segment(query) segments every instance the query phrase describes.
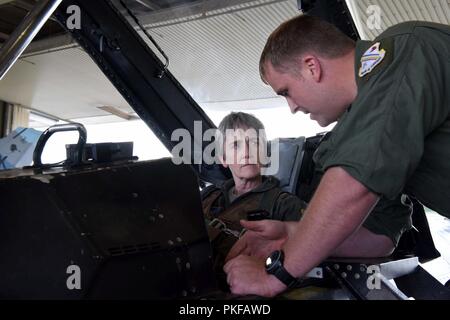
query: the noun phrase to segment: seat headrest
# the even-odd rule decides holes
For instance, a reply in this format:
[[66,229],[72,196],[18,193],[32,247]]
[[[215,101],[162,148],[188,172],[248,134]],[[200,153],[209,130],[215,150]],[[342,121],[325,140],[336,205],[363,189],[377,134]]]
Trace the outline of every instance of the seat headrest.
[[278,172],[274,175],[280,182],[280,186],[284,191],[289,192],[295,194],[301,166],[304,152],[304,146],[306,139],[305,137],[299,137],[297,138],[282,138],[278,140],[279,148],[279,165]]

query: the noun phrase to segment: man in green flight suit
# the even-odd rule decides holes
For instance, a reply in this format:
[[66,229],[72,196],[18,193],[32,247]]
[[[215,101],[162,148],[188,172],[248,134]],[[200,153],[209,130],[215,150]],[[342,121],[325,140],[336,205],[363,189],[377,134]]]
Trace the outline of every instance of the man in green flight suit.
[[[433,210],[450,218],[450,26],[421,22],[408,22],[391,27],[373,41],[352,41],[333,26],[315,17],[301,15],[281,24],[269,37],[260,59],[261,78],[278,94],[285,97],[293,113],[300,111],[307,113],[322,126],[338,121],[327,140],[322,142],[314,157],[316,163],[325,173],[302,220],[297,223],[272,225],[270,221],[256,222],[232,249],[224,268],[233,293],[273,296],[283,291],[292,283],[294,278],[302,276],[326,258],[358,228],[380,199],[393,199],[403,192],[415,198]],[[263,253],[268,258],[264,267]]]

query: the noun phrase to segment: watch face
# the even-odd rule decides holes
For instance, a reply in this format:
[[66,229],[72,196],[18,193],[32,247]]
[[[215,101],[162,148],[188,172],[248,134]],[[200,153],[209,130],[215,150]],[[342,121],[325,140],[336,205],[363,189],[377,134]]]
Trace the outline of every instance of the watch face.
[[271,271],[273,269],[280,263],[281,251],[275,251],[266,259],[266,263],[265,263],[267,271]]
[[272,264],[272,260],[270,255],[266,260],[266,267],[268,267]]

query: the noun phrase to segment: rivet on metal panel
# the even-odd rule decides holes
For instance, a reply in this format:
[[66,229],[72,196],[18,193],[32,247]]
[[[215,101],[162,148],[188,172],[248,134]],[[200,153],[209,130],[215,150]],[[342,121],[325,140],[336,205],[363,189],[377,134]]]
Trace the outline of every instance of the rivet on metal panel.
[[351,265],[347,265],[347,270],[350,271],[352,270],[352,266]]
[[346,278],[347,277],[347,273],[346,272],[342,272],[341,275],[342,278]]
[[334,264],[334,268],[335,270],[339,270],[340,266],[338,264]]
[[108,41],[108,44],[111,49],[118,51],[121,49],[119,45],[118,46],[118,42],[117,39],[113,39],[113,40]]

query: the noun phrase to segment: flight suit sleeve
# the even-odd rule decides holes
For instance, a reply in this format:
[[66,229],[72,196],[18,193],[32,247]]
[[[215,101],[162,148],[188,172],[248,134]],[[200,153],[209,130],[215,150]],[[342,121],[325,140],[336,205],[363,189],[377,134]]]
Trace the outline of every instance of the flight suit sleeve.
[[396,247],[403,233],[412,228],[412,210],[409,206],[402,204],[401,195],[398,195],[394,200],[390,200],[383,198],[381,199],[369,215],[363,224],[364,227],[375,234],[384,235],[390,238]]
[[284,192],[279,195],[279,196],[275,204],[273,217],[277,220],[286,221],[297,221],[301,219],[303,213],[307,206],[307,203],[301,200],[297,196]]
[[448,108],[442,100],[446,89],[438,77],[440,65],[439,56],[415,38],[413,34],[397,36],[395,41],[391,38],[381,42],[380,48],[386,48],[386,63],[377,67],[373,71],[358,79],[358,96],[352,105],[338,122],[329,138],[320,145],[314,156],[315,161],[319,168],[324,171],[331,167],[338,166],[342,168],[373,192],[389,199],[395,199],[401,192],[421,160],[427,135],[444,122],[448,116]]

